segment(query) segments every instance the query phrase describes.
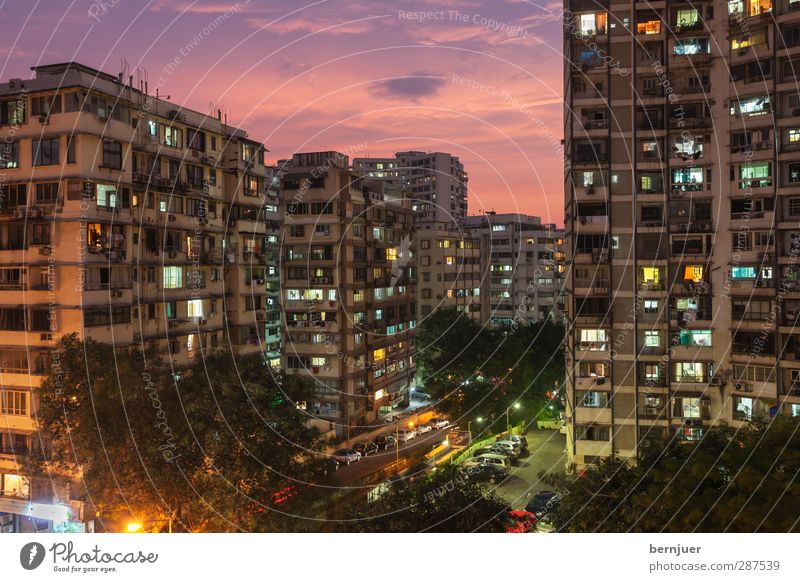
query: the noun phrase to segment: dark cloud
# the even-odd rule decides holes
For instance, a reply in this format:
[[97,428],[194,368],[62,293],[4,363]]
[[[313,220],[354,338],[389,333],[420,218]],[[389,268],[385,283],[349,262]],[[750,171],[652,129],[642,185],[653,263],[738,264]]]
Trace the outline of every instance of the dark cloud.
[[407,99],[416,100],[423,97],[433,96],[443,87],[446,82],[444,77],[423,72],[413,72],[403,76],[381,81],[373,85],[372,92],[375,96],[388,99]]

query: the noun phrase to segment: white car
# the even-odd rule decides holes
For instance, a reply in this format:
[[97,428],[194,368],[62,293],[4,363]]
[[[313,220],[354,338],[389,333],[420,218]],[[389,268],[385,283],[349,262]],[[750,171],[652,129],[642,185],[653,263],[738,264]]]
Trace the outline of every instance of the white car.
[[478,466],[484,464],[478,457],[471,457],[463,462],[462,466],[465,468],[470,468]]
[[431,400],[431,397],[432,398],[430,394],[424,391],[420,390],[416,390],[412,393],[412,397],[423,400]]
[[400,443],[404,443],[416,437],[418,433],[412,429],[401,429],[396,433],[398,439]]
[[385,424],[389,424],[400,421],[401,417],[395,414],[390,414],[384,417],[383,416],[383,421]]
[[449,427],[450,423],[447,419],[443,418],[432,418],[428,424],[434,428],[439,429]]
[[483,454],[477,457],[480,462],[484,464],[491,464],[509,470],[511,469],[511,465],[510,460],[506,457],[500,455],[488,453],[487,454]]
[[350,465],[351,462],[357,461],[361,459],[361,454],[353,449],[340,449],[333,453],[332,456],[333,460],[341,464]]
[[433,430],[433,427],[428,424],[420,424],[416,429],[419,434],[424,434]]

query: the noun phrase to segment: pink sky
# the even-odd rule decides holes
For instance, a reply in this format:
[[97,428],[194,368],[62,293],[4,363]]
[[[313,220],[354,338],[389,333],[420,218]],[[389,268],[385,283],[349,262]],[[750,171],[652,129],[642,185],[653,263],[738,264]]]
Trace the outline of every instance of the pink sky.
[[205,112],[223,106],[230,121],[266,143],[270,163],[299,151],[338,149],[379,157],[408,149],[447,151],[462,158],[470,177],[469,213],[485,211],[537,213],[544,221],[563,222],[563,165],[560,146],[562,128],[561,2],[516,0],[351,1],[331,0],[290,2],[274,0],[207,1],[153,0],[144,3],[121,0],[76,0],[68,10],[69,2],[13,0],[0,3],[1,79],[30,77],[32,65],[74,60],[116,75],[124,58],[130,74],[146,68],[152,90],[184,106]]

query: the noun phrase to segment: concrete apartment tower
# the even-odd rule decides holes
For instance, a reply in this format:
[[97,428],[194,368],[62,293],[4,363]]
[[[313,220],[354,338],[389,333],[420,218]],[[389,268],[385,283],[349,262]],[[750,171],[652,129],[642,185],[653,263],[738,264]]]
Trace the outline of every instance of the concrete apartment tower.
[[419,322],[438,309],[456,309],[477,320],[481,317],[480,239],[464,231],[463,224],[467,214],[467,175],[462,164],[457,157],[441,152],[428,153],[417,151],[397,152],[394,157],[378,158],[354,158],[353,172],[380,182],[409,198],[415,218],[414,238],[419,272],[416,300],[416,316]]
[[0,344],[0,527],[4,531],[54,531],[81,520],[82,504],[72,499],[69,487],[33,480],[22,473],[23,458],[33,445],[34,413],[45,363],[61,336],[72,333],[132,351],[152,346],[179,364],[199,356],[203,348],[265,353],[272,365],[280,364],[278,269],[279,221],[277,191],[263,159],[263,145],[248,138],[243,130],[228,126],[219,116],[209,116],[154,97],[122,75],[114,76],[74,63],[34,67],[34,79],[13,79],[0,86]]
[[695,441],[712,425],[740,426],[750,420],[800,412],[800,343],[795,319],[800,312],[800,270],[797,265],[800,236],[800,96],[797,84],[797,55],[800,45],[800,0],[753,0],[674,2],[615,2],[568,0],[565,27],[565,172],[569,331],[567,339],[568,451],[578,468],[610,455],[635,461],[642,452],[672,440]]
[[467,214],[467,187],[468,177],[459,158],[448,153],[436,152],[407,151],[396,153],[394,157],[380,158],[353,158],[353,172],[398,185],[409,194],[417,222],[439,222],[454,227],[462,224]]
[[334,431],[341,439],[356,435],[353,429],[379,423],[378,416],[408,398],[414,372],[415,285],[413,263],[413,213],[409,199],[384,191],[384,185],[351,172],[347,155],[337,152],[298,153],[281,165],[282,207],[284,215],[281,275],[285,315],[283,368],[312,378],[317,388],[317,399],[309,404],[309,412],[323,431]]
[[481,320],[493,327],[512,325],[522,326],[547,320],[563,324],[564,284],[564,265],[563,230],[556,228],[556,224],[542,224],[540,217],[520,214],[487,212],[483,215],[470,216],[465,219],[464,228],[468,235],[479,238],[481,250]]

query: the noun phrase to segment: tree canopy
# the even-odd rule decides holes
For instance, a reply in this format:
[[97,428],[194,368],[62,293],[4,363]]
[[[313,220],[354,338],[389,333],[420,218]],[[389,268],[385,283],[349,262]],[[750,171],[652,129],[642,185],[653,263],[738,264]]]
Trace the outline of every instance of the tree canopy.
[[544,479],[564,496],[554,519],[560,531],[581,532],[796,532],[800,530],[798,511],[800,504],[800,419],[780,415],[767,424],[753,424],[737,431],[727,428],[713,428],[696,444],[676,443],[643,459],[635,468],[622,461],[609,458],[575,476],[549,476]]
[[41,399],[37,415],[40,445],[31,457],[31,471],[38,475],[78,475],[84,499],[103,521],[104,516],[124,515],[142,521],[159,521],[172,516],[176,531],[268,531],[286,529],[286,517],[270,509],[290,509],[292,496],[278,493],[314,477],[317,465],[313,450],[319,446],[317,433],[306,426],[307,417],[298,405],[311,397],[312,385],[298,377],[276,375],[259,355],[233,356],[227,353],[211,353],[178,370],[164,361],[70,335],[61,340],[40,391]]
[[422,322],[416,329],[417,363],[418,374],[427,389],[437,401],[437,409],[453,418],[484,418],[488,421],[483,427],[501,430],[505,428],[505,412],[517,402],[522,410],[511,422],[519,422],[520,416],[529,420],[551,413],[546,407],[550,400],[546,393],[560,387],[564,381],[563,327],[547,322],[525,326],[491,329],[454,310],[439,310]]
[[443,465],[435,470],[411,479],[399,479],[388,484],[388,490],[378,499],[359,512],[356,520],[341,523],[340,529],[347,532],[404,533],[425,532],[454,533],[479,532],[504,532],[501,519],[508,510],[509,504],[490,489],[488,485],[464,477],[457,466]]

